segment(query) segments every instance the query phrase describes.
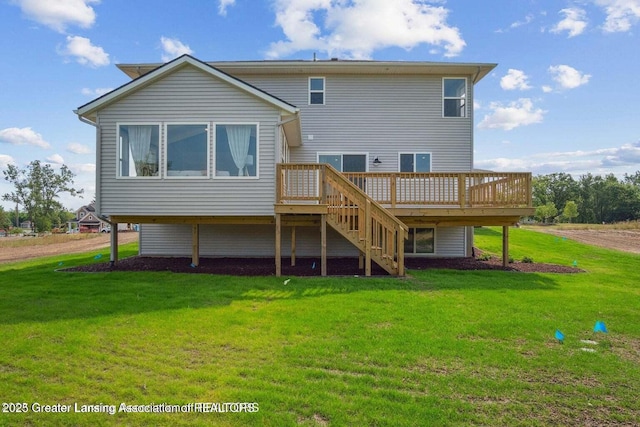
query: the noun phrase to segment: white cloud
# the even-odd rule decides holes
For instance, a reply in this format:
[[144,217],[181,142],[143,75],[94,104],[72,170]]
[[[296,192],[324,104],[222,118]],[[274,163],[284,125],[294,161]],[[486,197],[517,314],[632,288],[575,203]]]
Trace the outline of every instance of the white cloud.
[[542,87],[542,91],[545,93],[550,93],[554,90],[553,89],[551,86],[545,85],[543,86]]
[[585,10],[578,8],[567,8],[562,10],[558,13],[564,14],[564,18],[549,31],[556,33],[560,33],[564,31],[568,31],[568,37],[573,37],[582,34],[587,26],[586,14]]
[[542,122],[546,111],[538,108],[534,108],[533,103],[530,98],[522,98],[505,106],[497,102],[490,103],[489,107],[492,111],[492,113],[484,116],[483,120],[479,123],[478,128],[483,129],[496,129],[511,130],[519,127]]
[[63,55],[75,57],[75,60],[82,65],[87,65],[94,68],[109,65],[110,61],[109,56],[101,47],[92,45],[90,39],[79,36],[67,36],[67,47],[61,52]]
[[551,75],[553,80],[563,89],[573,89],[585,84],[587,84],[591,77],[589,74],[584,74],[577,70],[567,65],[559,65],[555,66],[550,66],[548,70]]
[[49,143],[43,139],[42,135],[34,131],[30,127],[22,128],[17,128],[7,128],[0,131],[0,142],[7,143],[14,145],[30,145],[40,147],[46,149],[50,147]]
[[86,96],[97,97],[101,96],[113,90],[113,88],[97,88],[93,89],[87,88],[83,88],[81,91],[82,94]]
[[430,4],[439,1],[411,0],[362,0],[353,2],[325,0],[275,0],[276,22],[287,38],[271,45],[266,57],[273,58],[285,57],[301,50],[314,50],[326,53],[330,56],[340,56],[353,59],[369,59],[375,50],[396,46],[409,50],[423,43],[432,45],[443,51],[445,56],[450,57],[458,55],[466,45],[460,34],[458,28],[450,26],[446,22],[449,11],[443,7]]
[[227,12],[227,8],[234,5],[235,4],[235,0],[219,0],[219,6],[218,11],[219,15],[224,16],[226,16]]
[[96,165],[91,163],[87,163],[85,164],[79,164],[70,166],[70,168],[73,172],[77,174],[86,173],[93,174],[96,170]]
[[187,45],[183,44],[180,40],[176,39],[168,38],[163,36],[161,39],[161,44],[163,52],[162,55],[162,60],[166,62],[170,61],[184,54],[193,54],[193,50]]
[[484,169],[500,171],[530,171],[536,174],[544,174],[560,172],[571,173],[575,175],[590,173],[601,174],[616,172],[623,173],[633,173],[640,163],[640,142],[630,144],[624,144],[618,147],[611,147],[587,151],[555,152],[539,153],[522,158],[498,158],[475,161],[474,167]]
[[507,74],[501,78],[500,83],[502,89],[507,90],[526,90],[532,88],[528,83],[528,77],[523,71],[515,69],[509,69]]
[[626,32],[630,30],[632,26],[640,20],[640,0],[595,0],[596,4],[604,8],[607,15],[603,28],[604,32]]
[[95,23],[96,15],[90,4],[99,4],[101,0],[14,0],[20,7],[23,13],[30,19],[46,26],[58,32],[64,32],[69,25],[75,25],[84,28],[89,28]]
[[60,165],[64,164],[64,159],[61,155],[57,154],[54,154],[46,158],[46,161],[53,164]]
[[14,164],[16,163],[14,158],[13,157],[8,155],[0,154],[0,169],[4,169],[10,164]]
[[78,143],[69,143],[66,148],[69,152],[76,154],[89,154],[93,151],[92,150],[91,148],[85,145]]

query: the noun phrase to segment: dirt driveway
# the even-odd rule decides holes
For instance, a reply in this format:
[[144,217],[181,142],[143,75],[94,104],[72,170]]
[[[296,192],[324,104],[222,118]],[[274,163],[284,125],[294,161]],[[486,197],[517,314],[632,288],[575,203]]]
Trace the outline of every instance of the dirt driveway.
[[[72,240],[67,242],[44,245],[37,245],[24,247],[0,248],[0,263],[20,261],[35,258],[55,255],[58,254],[66,254],[93,251],[109,247],[110,243],[110,234],[100,234],[90,238],[79,240]],[[134,232],[124,232],[118,234],[118,240],[119,244],[123,244],[133,242],[138,240],[138,233]]]
[[618,230],[614,229],[606,230],[567,230],[555,229],[552,227],[536,227],[529,229],[555,235],[587,244],[591,245],[633,253],[640,253],[640,230]]

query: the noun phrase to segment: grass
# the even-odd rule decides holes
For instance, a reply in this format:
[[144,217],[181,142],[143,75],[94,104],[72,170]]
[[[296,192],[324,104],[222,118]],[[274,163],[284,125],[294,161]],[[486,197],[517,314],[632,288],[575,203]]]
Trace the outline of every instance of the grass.
[[535,226],[527,225],[523,228],[535,230],[538,227],[551,227],[555,229],[562,230],[632,230],[640,230],[640,221],[636,220],[637,221],[630,221],[607,224],[593,224],[571,223],[558,223],[551,225],[533,225]]
[[[640,275],[637,255],[599,249],[528,230],[514,229],[510,233],[512,254],[516,260],[528,255],[538,262],[577,263],[587,273],[567,275],[481,271],[409,271],[410,278],[293,278],[285,285],[284,278],[114,272],[95,274],[52,272],[59,267],[94,262],[96,253],[69,255],[0,266],[0,337],[0,394],[3,402],[82,405],[161,404],[183,405],[193,402],[258,402],[259,412],[249,413],[39,413],[0,413],[0,425],[301,425],[591,425],[640,423]],[[496,229],[478,229],[476,243],[486,251],[500,253],[501,235]],[[592,332],[596,320],[605,321],[609,334]],[[557,327],[567,336],[562,345],[553,338]],[[120,253],[135,254],[135,244],[129,244]],[[598,345],[581,344],[580,339],[596,340]]]

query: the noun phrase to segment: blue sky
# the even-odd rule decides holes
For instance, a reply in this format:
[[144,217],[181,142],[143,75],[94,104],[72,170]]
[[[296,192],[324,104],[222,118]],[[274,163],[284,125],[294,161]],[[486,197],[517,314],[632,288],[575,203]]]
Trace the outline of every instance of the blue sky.
[[[10,162],[22,167],[37,158],[58,167],[63,162],[77,174],[76,185],[86,190],[85,199],[62,198],[64,205],[74,209],[91,200],[95,189],[95,129],[80,122],[72,111],[96,97],[129,81],[114,65],[118,63],[163,62],[187,52],[204,61],[229,60],[294,59],[328,58],[419,61],[493,62],[500,65],[476,86],[475,115],[475,167],[505,171],[530,171],[536,174],[567,172],[577,177],[585,173],[622,175],[640,170],[640,116],[633,102],[640,99],[638,72],[640,65],[640,0],[448,0],[191,0],[187,1],[111,0],[0,0],[0,36],[2,40],[0,70],[0,171]],[[0,195],[12,189],[1,180]]]

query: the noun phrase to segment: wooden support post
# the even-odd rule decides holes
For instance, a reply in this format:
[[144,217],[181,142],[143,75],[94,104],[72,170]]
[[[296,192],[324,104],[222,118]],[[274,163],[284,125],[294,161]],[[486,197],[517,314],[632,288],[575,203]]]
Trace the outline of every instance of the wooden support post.
[[118,223],[111,223],[110,242],[110,265],[113,266],[118,263]]
[[322,214],[321,217],[321,275],[326,277],[327,273],[327,247],[326,224],[327,226],[326,214]]
[[358,265],[359,270],[365,269],[364,268],[364,253],[361,251],[359,251],[358,262],[359,262]]
[[466,175],[461,173],[458,177],[458,188],[459,204],[460,208],[465,208],[466,206]]
[[509,256],[509,226],[503,226],[503,240],[502,244],[503,246],[503,251],[502,256],[503,266],[506,267],[508,266]]
[[405,276],[404,257],[404,230],[400,228],[396,232],[397,240],[396,244],[397,248],[397,256],[398,276]]
[[199,224],[193,224],[192,227],[192,266],[198,266],[199,264]]
[[291,265],[292,267],[296,265],[296,228],[297,227],[293,226],[291,232]]
[[371,261],[372,239],[372,229],[371,206],[371,201],[367,198],[365,206],[365,276],[371,276]]
[[275,256],[276,272],[276,276],[279,277],[282,275],[281,266],[281,214],[276,214],[276,219],[275,242]]

